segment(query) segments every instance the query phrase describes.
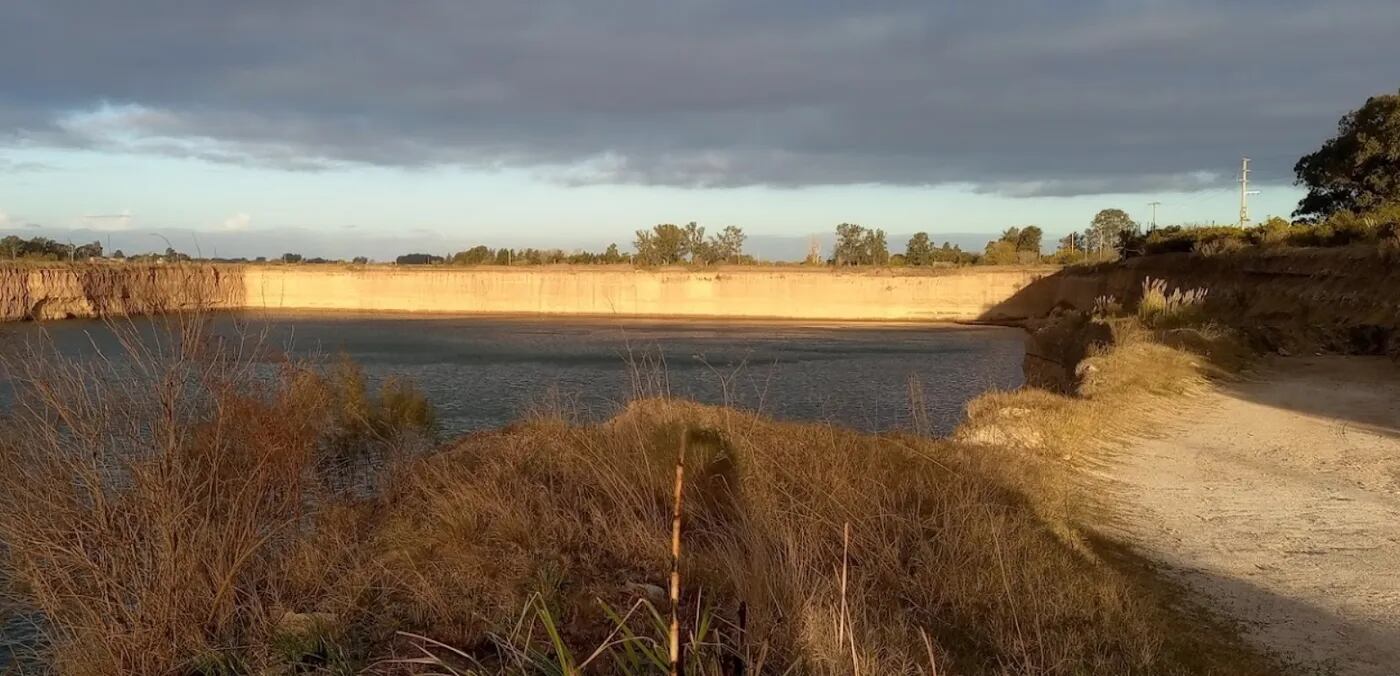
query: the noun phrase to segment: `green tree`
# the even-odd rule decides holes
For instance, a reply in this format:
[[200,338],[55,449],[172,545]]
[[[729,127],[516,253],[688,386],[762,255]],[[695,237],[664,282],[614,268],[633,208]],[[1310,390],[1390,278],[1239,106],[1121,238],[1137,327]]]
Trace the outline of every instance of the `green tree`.
[[1121,209],[1112,208],[1102,210],[1095,215],[1088,229],[1084,233],[1088,251],[1099,256],[1114,251],[1124,232],[1134,232],[1138,231],[1138,225]]
[[495,256],[495,252],[483,245],[479,245],[467,250],[454,254],[451,259],[451,263],[455,265],[480,265],[492,262]]
[[0,239],[0,250],[7,258],[16,259],[22,256],[26,253],[26,241],[17,236],[11,235]]
[[1360,211],[1376,208],[1388,202],[1400,202],[1400,93],[1370,97],[1362,107],[1343,116],[1339,122],[1336,136],[1326,141],[1319,150],[1303,157],[1295,165],[1296,184],[1307,186],[1308,192],[1300,201],[1294,215],[1313,219],[1325,217],[1340,211]]
[[[283,263],[294,264],[303,262],[303,256],[295,253],[284,253],[281,259]],[[173,250],[168,250],[167,255],[169,257],[173,257],[177,254],[174,254]]]
[[650,230],[637,231],[634,246],[637,252],[637,260],[645,264],[654,265],[663,265],[681,263],[688,252],[687,243],[687,230],[674,224],[658,224]]
[[864,256],[864,248],[867,237],[867,230],[860,225],[848,223],[841,223],[836,226],[837,239],[833,251],[833,258],[836,265],[857,265],[862,264]]
[[736,226],[731,225],[725,227],[721,232],[713,236],[707,245],[707,253],[712,258],[712,262],[727,262],[736,263],[742,255],[743,246],[746,236],[741,229]]
[[1018,262],[1016,246],[1014,241],[1003,238],[993,241],[989,241],[985,249],[981,262],[990,265],[1010,265]]
[[834,250],[834,262],[838,265],[888,265],[890,258],[885,231],[878,229],[868,229],[856,224],[842,223],[837,226],[837,240]]
[[1020,231],[1016,243],[1016,250],[1022,252],[1030,252],[1038,256],[1041,254],[1043,231],[1037,226],[1032,225],[1024,227]]
[[614,264],[624,262],[624,257],[620,252],[616,243],[610,243],[601,258],[601,262],[607,264]]
[[889,265],[890,257],[885,233],[881,228],[867,231],[863,247],[864,261],[867,264],[880,266]]
[[906,246],[905,259],[907,265],[914,266],[922,266],[931,265],[934,261],[934,248],[927,232],[918,232],[911,237]]
[[693,221],[684,226],[681,256],[688,259],[692,262],[709,262],[710,255],[705,237],[705,229]]

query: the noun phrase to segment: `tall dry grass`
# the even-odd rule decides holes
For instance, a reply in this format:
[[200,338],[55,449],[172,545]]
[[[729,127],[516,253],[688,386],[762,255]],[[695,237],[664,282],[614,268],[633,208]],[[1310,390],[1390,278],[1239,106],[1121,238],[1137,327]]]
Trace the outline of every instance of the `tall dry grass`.
[[[83,361],[64,359],[43,343],[6,356],[3,367],[16,397],[3,421],[5,435],[0,441],[0,542],[3,546],[3,575],[17,591],[19,603],[43,615],[44,657],[59,674],[136,674],[240,672],[275,662],[278,624],[286,613],[314,608],[363,553],[355,546],[326,547],[327,525],[352,504],[343,481],[333,481],[327,467],[344,468],[338,457],[351,445],[347,436],[379,415],[380,399],[362,411],[336,407],[348,398],[365,398],[362,382],[348,388],[294,362],[268,363],[268,348],[258,336],[212,336],[202,316],[162,320],[168,327],[148,332],[135,323],[112,324],[125,353]],[[400,437],[360,438],[361,454],[388,453]]]
[[[351,367],[335,379],[288,361],[269,374],[257,340],[215,341],[192,324],[170,342],[131,341],[132,361],[73,362],[38,353],[10,365],[20,396],[6,423],[0,493],[3,572],[17,582],[19,601],[45,615],[46,657],[58,673],[455,673],[667,673],[670,619],[662,616],[673,558],[678,440],[686,434],[678,628],[686,671],[693,674],[1067,674],[1248,673],[1255,663],[1243,652],[1221,659],[1183,636],[1171,599],[1101,555],[1068,517],[1074,499],[1052,467],[1014,444],[935,440],[919,435],[863,435],[829,425],[777,422],[754,413],[658,398],[639,399],[605,424],[582,424],[544,413],[505,429],[475,434],[432,454],[404,452],[402,445],[428,417],[419,402],[390,388],[373,397]],[[1134,391],[1137,360],[1162,361],[1144,342],[1143,351],[1103,355],[1100,387]],[[372,468],[370,482],[341,481],[346,466]],[[1055,419],[1033,410],[1022,421]],[[381,458],[347,465],[345,457]]]

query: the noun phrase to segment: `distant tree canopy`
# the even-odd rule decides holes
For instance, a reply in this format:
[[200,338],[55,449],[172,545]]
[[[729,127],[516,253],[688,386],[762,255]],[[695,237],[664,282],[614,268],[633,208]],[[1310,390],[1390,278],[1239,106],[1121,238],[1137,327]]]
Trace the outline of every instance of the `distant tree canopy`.
[[634,246],[637,260],[643,264],[662,265],[681,263],[688,252],[689,239],[686,229],[674,224],[658,224],[650,230],[637,230]]
[[479,265],[494,262],[495,258],[495,252],[484,246],[479,245],[462,252],[458,252],[451,257],[450,262],[455,265]]
[[1326,217],[1339,212],[1372,210],[1390,202],[1400,202],[1400,93],[1370,97],[1362,107],[1343,116],[1339,122],[1336,136],[1326,141],[1319,150],[1300,159],[1295,166],[1296,184],[1307,186],[1308,192],[1299,203],[1293,215],[1313,219]]
[[707,239],[705,228],[693,221],[683,226],[668,224],[659,224],[648,230],[637,231],[634,243],[637,261],[649,265],[665,265],[686,262],[697,264],[710,264],[722,262],[743,262],[743,245],[747,237],[738,226],[727,226],[719,233]]
[[1012,227],[1005,230],[999,239],[988,242],[980,262],[984,264],[994,265],[1023,264],[1040,262],[1043,231],[1038,226],[1030,225],[1023,227]]
[[1016,241],[1016,250],[1019,252],[1031,252],[1038,256],[1041,254],[1043,234],[1042,229],[1034,225],[1029,225],[1020,229]]
[[508,248],[492,249],[483,245],[478,245],[451,255],[446,261],[453,265],[538,265],[567,263],[572,264],[613,264],[625,262],[628,258],[620,252],[616,244],[610,244],[602,254],[580,250],[571,253],[560,249],[541,249],[527,248],[518,250]]
[[11,235],[0,239],[0,257],[10,259],[50,260],[55,261],[77,260],[82,261],[103,256],[104,248],[100,241],[75,246],[43,237],[35,237],[27,239]]
[[441,263],[444,261],[444,257],[423,253],[413,253],[404,255],[398,256],[395,262],[399,265],[423,265]]
[[920,232],[913,235],[908,242],[903,256],[902,263],[908,266],[927,266],[937,264],[969,264],[974,262],[978,259],[975,254],[962,251],[960,247],[945,241],[941,247],[935,247],[932,240],[926,232]]
[[919,232],[912,236],[907,244],[904,259],[906,265],[915,266],[928,265],[932,264],[934,247],[931,240],[926,232]]
[[885,233],[882,229],[869,229],[856,224],[842,223],[836,226],[837,239],[833,253],[833,262],[837,265],[887,265],[891,261]]

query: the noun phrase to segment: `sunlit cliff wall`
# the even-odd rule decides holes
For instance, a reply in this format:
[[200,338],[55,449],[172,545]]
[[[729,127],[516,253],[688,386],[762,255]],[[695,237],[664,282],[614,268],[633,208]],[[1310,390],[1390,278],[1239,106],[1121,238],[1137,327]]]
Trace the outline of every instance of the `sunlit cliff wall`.
[[679,317],[732,317],[845,320],[961,320],[1014,318],[1038,311],[1048,299],[1025,289],[1054,269],[989,268],[952,270],[937,274],[902,274],[890,271],[842,272],[823,270],[726,269],[715,271],[665,270],[636,270],[628,268],[428,268],[248,267],[244,272],[247,308],[383,311],[426,313],[511,313]]

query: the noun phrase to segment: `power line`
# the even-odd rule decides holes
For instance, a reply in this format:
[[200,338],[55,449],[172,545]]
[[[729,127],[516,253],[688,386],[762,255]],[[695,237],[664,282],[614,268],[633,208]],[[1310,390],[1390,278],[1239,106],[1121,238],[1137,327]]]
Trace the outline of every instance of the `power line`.
[[1153,201],[1148,203],[1152,210],[1151,226],[1154,230],[1157,226],[1157,207],[1162,203],[1159,201]]

